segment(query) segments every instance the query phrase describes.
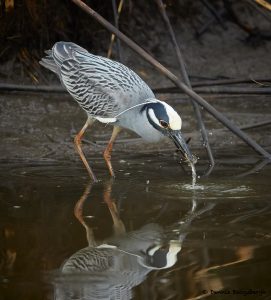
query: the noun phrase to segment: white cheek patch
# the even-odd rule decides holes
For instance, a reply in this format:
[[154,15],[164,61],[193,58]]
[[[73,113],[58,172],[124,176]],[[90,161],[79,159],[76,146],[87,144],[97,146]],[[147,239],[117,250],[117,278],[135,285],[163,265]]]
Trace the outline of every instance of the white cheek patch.
[[152,121],[158,125],[160,128],[161,126],[159,122],[159,121],[155,115],[154,110],[152,109],[150,109],[148,110],[149,116],[152,120]]
[[167,112],[167,114],[169,118],[169,125],[172,130],[180,130],[182,126],[182,121],[180,116],[179,115],[172,107],[165,103],[165,108]]

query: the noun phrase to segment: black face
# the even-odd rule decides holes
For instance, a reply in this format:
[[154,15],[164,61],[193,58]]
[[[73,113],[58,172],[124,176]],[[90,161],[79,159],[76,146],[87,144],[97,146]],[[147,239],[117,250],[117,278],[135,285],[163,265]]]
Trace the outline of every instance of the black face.
[[[141,112],[142,114],[145,110],[146,111],[148,120],[153,127],[158,130],[164,133],[163,129],[167,129],[169,126],[169,118],[166,110],[163,104],[158,102],[154,102],[156,103],[149,103],[145,105],[141,108]],[[149,113],[151,109],[154,113],[156,118],[159,122],[161,126],[160,126],[155,122],[153,120],[150,116]]]
[[167,255],[169,252],[169,246],[166,246],[162,247],[162,246],[158,248],[150,255],[147,250],[145,261],[145,265],[150,267],[159,269],[160,268],[165,268],[167,265],[168,264],[167,259]]
[[[149,122],[155,129],[159,131],[166,136],[168,136],[173,141],[176,146],[178,150],[180,150],[184,157],[191,162],[194,162],[194,158],[183,137],[180,130],[173,130],[170,128],[169,121],[169,117],[165,108],[163,104],[158,102],[154,103],[149,103],[143,106],[141,110],[141,113],[146,110],[146,114]],[[149,112],[151,108],[154,113],[156,118],[159,122],[160,126],[151,118]]]

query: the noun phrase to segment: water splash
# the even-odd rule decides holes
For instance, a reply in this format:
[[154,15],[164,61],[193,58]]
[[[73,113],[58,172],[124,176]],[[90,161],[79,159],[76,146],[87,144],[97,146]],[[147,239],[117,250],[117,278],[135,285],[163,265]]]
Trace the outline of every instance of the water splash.
[[192,173],[192,189],[194,189],[196,184],[196,180],[197,176],[196,171],[195,164],[197,161],[197,157],[193,155],[190,155],[193,157],[191,158],[187,156],[189,155],[185,154],[185,159],[188,164],[189,165],[190,165]]
[[206,185],[203,185],[197,184],[194,186],[191,184],[182,184],[181,187],[182,190],[193,191],[191,190],[196,191],[202,191],[206,190]]
[[194,190],[196,183],[196,179],[197,177],[196,170],[195,166],[193,162],[189,161],[190,167],[191,165],[192,177],[192,187]]

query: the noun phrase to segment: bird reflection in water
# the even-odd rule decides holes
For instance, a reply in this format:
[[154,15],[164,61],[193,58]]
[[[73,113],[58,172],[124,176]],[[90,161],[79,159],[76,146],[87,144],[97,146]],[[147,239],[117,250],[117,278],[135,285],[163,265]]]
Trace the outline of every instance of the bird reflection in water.
[[87,186],[82,196],[75,205],[74,213],[79,222],[82,224],[86,231],[88,246],[78,251],[65,261],[60,270],[60,274],[54,277],[53,281],[54,289],[54,299],[60,300],[77,299],[132,299],[132,288],[143,282],[147,274],[153,270],[159,270],[172,267],[177,261],[177,255],[181,250],[183,242],[187,234],[187,230],[193,219],[208,210],[212,209],[213,204],[208,205],[200,210],[197,210],[197,205],[195,199],[191,209],[184,218],[166,228],[154,223],[147,224],[136,230],[127,232],[118,212],[115,202],[111,199],[112,180],[105,187],[103,197],[112,217],[113,225],[113,235],[102,242],[96,241],[91,226],[84,220],[83,213],[83,206],[91,191],[92,185]]

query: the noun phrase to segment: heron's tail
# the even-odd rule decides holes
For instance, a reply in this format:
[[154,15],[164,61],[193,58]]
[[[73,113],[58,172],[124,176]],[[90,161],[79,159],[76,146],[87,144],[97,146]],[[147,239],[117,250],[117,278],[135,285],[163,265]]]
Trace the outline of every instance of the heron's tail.
[[63,62],[68,59],[73,58],[73,51],[76,50],[86,52],[86,50],[75,44],[71,42],[65,42],[61,41],[56,43],[55,43],[52,49],[46,51],[44,52],[48,55],[47,56],[43,58],[40,62],[41,65],[47,68],[57,74],[59,73],[59,69],[60,69]]
[[42,66],[48,69],[57,74],[58,74],[58,67],[55,63],[52,57],[46,56],[48,57],[41,58],[43,59],[38,62],[42,65]]
[[39,62],[42,66],[48,69],[57,74],[58,74],[59,67],[58,66],[55,61],[53,57],[53,48],[49,50],[47,50],[44,52],[48,55],[46,57],[42,58]]

